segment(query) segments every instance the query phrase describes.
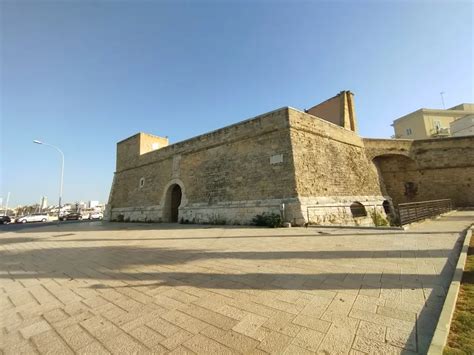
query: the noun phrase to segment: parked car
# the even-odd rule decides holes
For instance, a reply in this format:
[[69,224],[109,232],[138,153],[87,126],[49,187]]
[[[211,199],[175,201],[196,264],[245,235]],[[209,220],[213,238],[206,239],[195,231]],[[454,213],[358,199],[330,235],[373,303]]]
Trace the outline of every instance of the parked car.
[[11,223],[11,218],[8,216],[2,215],[4,216],[0,216],[0,224],[7,224]]
[[20,217],[15,220],[16,223],[38,222],[44,222],[48,221],[48,215],[45,213],[36,213],[32,214]]
[[69,213],[60,217],[61,222],[62,221],[69,220],[82,220],[83,218],[82,214],[74,212],[75,213]]
[[92,212],[91,214],[90,212],[89,218],[90,220],[95,219],[97,219],[102,220],[103,218],[103,213],[101,212]]

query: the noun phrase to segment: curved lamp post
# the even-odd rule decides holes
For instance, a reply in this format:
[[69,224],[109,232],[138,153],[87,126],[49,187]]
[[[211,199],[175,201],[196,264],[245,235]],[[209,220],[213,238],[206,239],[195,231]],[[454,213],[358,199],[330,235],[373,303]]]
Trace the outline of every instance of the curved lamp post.
[[58,220],[58,226],[60,221],[59,217],[61,212],[62,202],[63,183],[64,165],[64,155],[62,151],[57,147],[53,145],[37,140],[32,141],[37,144],[43,145],[51,147],[55,149],[60,153],[61,157],[61,173],[60,182],[59,201]]

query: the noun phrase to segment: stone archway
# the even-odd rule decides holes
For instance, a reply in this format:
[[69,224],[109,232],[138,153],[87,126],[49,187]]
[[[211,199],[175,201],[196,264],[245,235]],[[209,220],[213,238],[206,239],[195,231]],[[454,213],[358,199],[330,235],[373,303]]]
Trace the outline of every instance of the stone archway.
[[184,187],[181,181],[175,179],[169,183],[165,189],[165,193],[162,200],[161,204],[162,208],[162,222],[175,223],[179,222],[180,218],[180,208],[184,206],[186,202]]

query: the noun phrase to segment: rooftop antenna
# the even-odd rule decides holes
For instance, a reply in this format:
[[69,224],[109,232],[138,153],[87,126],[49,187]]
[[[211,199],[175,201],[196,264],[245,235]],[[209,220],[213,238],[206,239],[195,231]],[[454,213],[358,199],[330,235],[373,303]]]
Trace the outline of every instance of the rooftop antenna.
[[440,93],[441,98],[442,102],[443,108],[444,110],[445,108],[444,96],[443,96],[445,92],[443,91],[441,92]]

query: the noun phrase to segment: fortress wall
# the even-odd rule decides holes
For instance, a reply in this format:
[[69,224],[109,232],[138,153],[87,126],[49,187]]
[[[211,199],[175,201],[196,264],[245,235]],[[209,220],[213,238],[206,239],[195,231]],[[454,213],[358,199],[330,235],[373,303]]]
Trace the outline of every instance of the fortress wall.
[[[458,206],[474,206],[474,137],[458,137],[411,141],[401,140],[363,139],[369,158],[375,158],[375,163],[379,170],[387,194],[391,196],[396,204],[400,203],[449,198]],[[406,183],[414,183],[415,192],[407,191]]]
[[362,139],[355,133],[351,131],[317,118],[311,115],[292,109],[289,114],[290,119],[291,135],[294,159],[296,188],[301,204],[301,213],[306,222],[322,224],[347,224],[372,225],[372,218],[353,219],[349,205],[356,201],[365,205],[368,213],[374,209],[385,217],[382,206],[384,199],[381,192],[376,171],[369,165]]
[[258,136],[264,133],[286,128],[288,127],[288,121],[287,116],[288,108],[281,108],[235,124],[176,143],[169,145],[160,144],[160,149],[150,151],[144,146],[149,146],[154,138],[158,144],[162,142],[163,138],[144,133],[140,133],[123,140],[117,144],[117,165],[116,172],[121,171],[168,159],[176,155],[193,152],[239,141]]
[[[273,211],[279,213],[280,204],[285,201],[291,214],[292,203],[297,201],[293,170],[293,161],[288,124],[288,109],[284,108],[248,121],[141,155],[126,155],[125,162],[118,149],[117,161],[122,161],[115,175],[111,199],[112,217],[122,214],[130,219],[158,221],[162,219],[166,191],[173,182],[179,183],[183,190],[183,199],[180,208],[180,219],[198,222],[210,222],[214,219],[224,220],[228,223],[240,222],[247,223],[258,213]],[[139,182],[143,176],[145,183],[140,189]]]

